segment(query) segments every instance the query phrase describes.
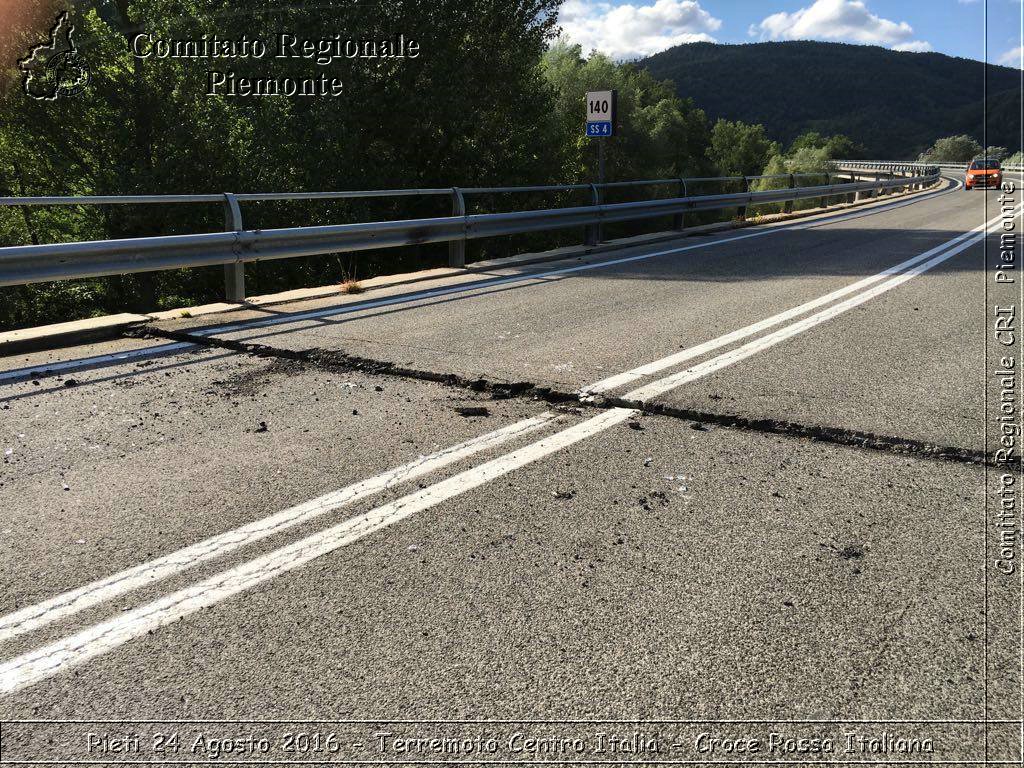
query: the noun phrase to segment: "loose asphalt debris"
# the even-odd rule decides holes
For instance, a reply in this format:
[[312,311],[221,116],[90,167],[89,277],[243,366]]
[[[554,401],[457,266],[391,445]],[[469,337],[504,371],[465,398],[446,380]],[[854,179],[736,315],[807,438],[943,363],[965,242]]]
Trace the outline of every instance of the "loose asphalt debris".
[[480,416],[484,417],[492,415],[487,407],[479,406],[461,406],[455,408],[456,413],[464,417],[469,417]]

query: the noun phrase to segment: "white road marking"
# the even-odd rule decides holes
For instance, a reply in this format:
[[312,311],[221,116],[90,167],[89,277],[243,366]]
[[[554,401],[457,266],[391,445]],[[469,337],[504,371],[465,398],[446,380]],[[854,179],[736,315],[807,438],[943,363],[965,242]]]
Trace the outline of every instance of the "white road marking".
[[[291,315],[242,322],[192,331],[195,336],[209,336],[333,317],[385,306],[414,302],[448,295],[473,291],[516,282],[523,282],[579,272],[659,257],[782,232],[810,229],[889,211],[956,191],[961,185],[957,181],[955,186],[949,189],[927,193],[921,196],[875,207],[792,224],[776,226],[732,236],[665,250],[552,270],[524,274],[405,294],[343,306],[297,313]],[[40,375],[65,373],[112,364],[120,364],[197,348],[198,344],[181,342],[153,347],[5,371],[0,371],[0,384],[11,383]]]
[[523,420],[415,460],[373,477],[207,539],[179,550],[6,615],[0,617],[0,642],[6,641],[77,613],[92,606],[181,573],[202,563],[228,554],[236,550],[299,525],[388,489],[421,477],[516,438],[530,434],[562,418],[557,414],[546,412],[535,417]]
[[421,511],[448,500],[622,422],[635,413],[629,409],[612,409],[541,440],[384,505],[140,607],[0,665],[0,693],[10,693],[40,681],[87,660],[105,653],[149,632],[302,566],[311,561]]
[[[613,408],[553,435],[360,515],[114,618],[88,628],[0,665],[0,693],[9,693],[27,687],[120,646],[148,632],[234,596],[403,519],[466,492],[614,426],[640,412],[629,408]],[[1001,217],[997,217],[983,226],[947,242],[948,250],[902,274],[856,296],[694,368],[669,376],[632,392],[627,397],[639,400],[659,394],[735,363],[809,329],[907,281],[980,241]]]
[[[0,617],[0,642],[4,642],[77,613],[95,605],[178,574],[196,566],[365,498],[382,490],[422,476],[519,435],[534,431],[555,418],[553,414],[545,413],[535,419],[529,419],[455,446],[364,481],[182,549]],[[947,243],[864,280],[764,320],[663,359],[617,375],[586,388],[588,392],[606,391],[726,345],[803,313],[870,284],[927,258]],[[189,344],[169,345],[176,350]],[[810,221],[799,226],[819,223]],[[110,355],[118,359],[124,355]]]

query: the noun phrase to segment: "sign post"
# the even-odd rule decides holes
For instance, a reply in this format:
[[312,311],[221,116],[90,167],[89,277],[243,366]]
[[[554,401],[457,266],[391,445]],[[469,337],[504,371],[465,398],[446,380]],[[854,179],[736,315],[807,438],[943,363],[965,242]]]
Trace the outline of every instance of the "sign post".
[[615,130],[617,106],[617,90],[606,90],[586,93],[586,137],[598,139],[598,176],[597,183],[603,183],[605,174],[605,142],[601,140],[614,135]]

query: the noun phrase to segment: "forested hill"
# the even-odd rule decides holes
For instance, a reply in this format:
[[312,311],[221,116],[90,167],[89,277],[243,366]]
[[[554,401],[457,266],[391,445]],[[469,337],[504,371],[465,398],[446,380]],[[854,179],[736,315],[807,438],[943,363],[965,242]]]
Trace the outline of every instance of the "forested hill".
[[[863,144],[871,157],[911,159],[941,136],[967,134],[982,142],[983,88],[984,65],[977,61],[932,53],[895,52],[881,47],[804,41],[728,45],[701,43],[680,45],[639,62],[658,79],[673,80],[680,95],[691,98],[712,117],[764,124],[769,135],[786,143],[805,131],[814,130],[826,135],[842,133]],[[1013,151],[1020,145],[1019,111],[1020,89],[1019,72],[1006,66],[988,66],[988,145],[1002,145]]]

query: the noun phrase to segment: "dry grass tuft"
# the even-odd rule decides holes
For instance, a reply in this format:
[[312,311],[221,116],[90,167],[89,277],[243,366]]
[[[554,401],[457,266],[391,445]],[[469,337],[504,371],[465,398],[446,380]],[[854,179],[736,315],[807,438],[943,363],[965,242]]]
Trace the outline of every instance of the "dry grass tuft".
[[364,288],[358,281],[352,280],[346,280],[340,284],[341,292],[345,294],[358,294],[364,292]]

